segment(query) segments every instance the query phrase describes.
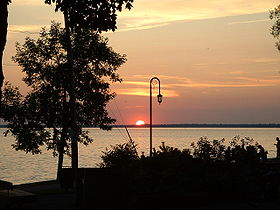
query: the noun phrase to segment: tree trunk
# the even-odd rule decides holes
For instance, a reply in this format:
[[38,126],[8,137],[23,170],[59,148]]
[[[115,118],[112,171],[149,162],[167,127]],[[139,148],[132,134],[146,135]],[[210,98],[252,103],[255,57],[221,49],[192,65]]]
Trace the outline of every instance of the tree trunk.
[[63,166],[64,154],[64,150],[66,143],[66,135],[67,129],[65,126],[62,130],[61,137],[59,141],[57,146],[58,148],[58,161],[57,176],[57,180],[60,180]]
[[65,11],[64,12],[64,16],[67,44],[67,54],[69,85],[68,89],[69,95],[70,117],[70,130],[71,146],[72,166],[74,181],[74,186],[76,186],[78,177],[78,140],[79,136],[78,133],[78,129],[76,119],[77,119],[76,102],[74,73],[73,62],[73,51],[72,49],[71,38],[69,20],[68,14],[67,10]]
[[57,178],[58,182],[60,180],[63,166],[64,152],[64,147],[60,144],[62,143],[58,143],[61,145],[58,145],[58,159],[57,174]]
[[69,130],[69,121],[68,116],[69,118],[69,112],[67,104],[67,93],[65,89],[63,91],[63,122],[61,136],[60,141],[59,141],[57,146],[58,154],[58,161],[57,176],[57,180],[60,180],[61,178],[62,170],[63,166],[64,154],[64,149],[67,144],[66,140],[67,132],[68,128]]
[[8,22],[8,7],[9,1],[7,0],[0,0],[0,109],[1,107],[2,93],[2,89],[4,81],[3,64],[3,56],[6,43],[7,34]]

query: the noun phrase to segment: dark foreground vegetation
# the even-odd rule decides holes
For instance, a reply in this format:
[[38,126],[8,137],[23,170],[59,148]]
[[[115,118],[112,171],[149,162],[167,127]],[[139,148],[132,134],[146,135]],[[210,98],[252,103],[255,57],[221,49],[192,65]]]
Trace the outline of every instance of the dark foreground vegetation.
[[33,194],[24,195],[26,198],[11,197],[6,209],[106,209],[178,209],[279,209],[279,199],[280,161],[276,159],[266,160],[267,153],[262,146],[255,143],[252,139],[235,137],[230,144],[225,144],[224,139],[210,141],[204,136],[198,142],[191,144],[191,148],[182,150],[162,144],[158,149],[154,149],[152,156],[137,155],[136,144],[132,141],[114,146],[104,152],[99,168],[79,168],[78,181],[73,188],[73,169],[64,167],[58,181],[35,183],[15,186],[13,191],[22,190]]
[[[261,145],[259,145],[249,138],[241,139],[237,137],[233,139],[229,146],[224,145],[224,140],[217,140],[209,141],[206,137],[201,139],[196,143],[192,143],[192,149],[181,150],[167,146],[163,143],[157,151],[156,149],[151,157],[147,157],[143,155],[139,156],[133,141],[127,143],[114,146],[109,150],[105,151],[102,158],[101,168],[89,169],[80,169],[80,178],[81,182],[79,186],[80,205],[89,206],[93,205],[114,207],[118,206],[159,207],[195,207],[212,203],[229,201],[233,202],[254,201],[262,202],[270,201],[278,197],[278,193],[280,173],[278,164],[267,160],[266,153]],[[67,168],[64,172],[64,179],[61,180],[64,187],[68,187],[65,179]]]

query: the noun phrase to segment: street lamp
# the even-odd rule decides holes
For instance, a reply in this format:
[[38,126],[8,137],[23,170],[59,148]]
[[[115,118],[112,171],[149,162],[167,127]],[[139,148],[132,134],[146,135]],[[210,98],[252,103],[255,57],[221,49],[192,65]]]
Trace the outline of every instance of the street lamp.
[[153,80],[157,80],[158,81],[159,89],[159,94],[157,95],[158,103],[160,104],[162,101],[163,96],[160,93],[160,82],[159,78],[155,77],[153,77],[152,79],[151,77],[150,84],[150,156],[152,156],[152,84]]

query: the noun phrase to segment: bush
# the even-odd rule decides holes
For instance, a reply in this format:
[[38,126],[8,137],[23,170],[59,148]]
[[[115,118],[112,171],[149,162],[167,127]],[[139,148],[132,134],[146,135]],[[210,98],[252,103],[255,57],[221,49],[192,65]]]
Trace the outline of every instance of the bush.
[[138,156],[135,143],[132,140],[127,143],[111,146],[111,150],[106,150],[102,156],[102,160],[101,167],[106,167],[120,169],[118,170],[125,181],[121,182],[122,187],[128,189],[129,194],[136,195],[142,194],[159,195],[177,195],[197,192],[212,193],[227,197],[226,195],[240,195],[241,197],[247,194],[251,191],[255,193],[251,195],[254,196],[261,193],[266,184],[255,185],[263,182],[264,169],[259,160],[259,148],[251,138],[245,138],[235,137],[227,148],[224,143],[225,139],[209,141],[206,137],[202,137],[198,142],[192,143],[193,153],[188,149],[182,150],[162,144],[157,151],[154,149],[152,156]]
[[140,159],[137,152],[136,145],[134,141],[130,140],[129,142],[123,144],[119,144],[115,146],[111,146],[111,148],[109,151],[106,147],[106,150],[101,157],[102,161],[100,164],[100,167],[105,168],[123,168],[129,166],[136,161]]
[[199,159],[206,160],[224,160],[225,156],[225,150],[224,139],[220,140],[213,140],[212,142],[207,139],[207,137],[201,137],[199,141],[196,143],[193,142],[191,145],[194,151],[193,154],[194,157]]

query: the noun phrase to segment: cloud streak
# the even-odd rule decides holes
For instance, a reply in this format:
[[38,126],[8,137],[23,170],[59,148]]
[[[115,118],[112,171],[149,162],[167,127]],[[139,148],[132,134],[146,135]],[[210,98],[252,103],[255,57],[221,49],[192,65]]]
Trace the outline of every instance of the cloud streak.
[[[216,0],[174,0],[162,0],[158,1],[152,0],[142,0],[140,1],[135,1],[134,8],[130,11],[125,10],[118,14],[119,18],[118,25],[119,31],[136,30],[140,30],[163,26],[180,21],[187,21],[222,17],[266,12],[280,3],[275,0],[256,0],[252,1],[244,0],[230,0],[226,1]],[[28,7],[37,7],[38,11],[45,7],[52,7],[54,11],[54,6],[46,5],[43,1],[27,0],[14,0],[11,6]],[[268,21],[267,20],[251,20],[240,22],[234,22],[229,24],[253,23],[261,21]]]
[[258,20],[254,20],[246,21],[241,21],[228,23],[229,25],[242,24],[248,24],[252,23],[265,22],[270,21],[270,19],[262,19]]
[[[125,95],[142,96],[148,96],[150,95],[149,90],[149,88],[129,88],[125,89],[117,89],[117,94],[120,95]],[[177,91],[172,90],[164,90],[164,97],[176,97],[180,95],[176,92]],[[156,95],[158,93],[155,93],[152,95]]]
[[[162,75],[157,76],[161,79],[161,83],[162,91],[165,97],[176,97],[180,95],[179,91],[185,91],[184,88],[244,88],[269,87],[280,86],[280,78],[272,76],[270,79],[265,79],[246,77],[235,77],[237,76],[231,77],[231,81],[196,81],[186,77]],[[127,78],[126,77],[127,81],[123,82],[122,86],[116,84],[114,90],[117,94],[122,95],[147,96],[149,96],[149,81],[146,80],[152,76],[148,75],[142,75],[142,79],[148,81],[146,82],[132,80],[134,79],[141,79],[141,75],[138,75],[134,77]]]
[[[123,30],[123,26],[127,30],[143,29],[147,28],[160,26],[163,24],[168,24],[172,22],[179,21],[194,20],[214,18],[247,14],[252,14],[257,13],[268,12],[268,10],[273,8],[280,3],[275,0],[265,0],[267,1],[259,0],[250,1],[244,0],[230,0],[226,1],[214,0],[211,1],[207,0],[163,0],[159,1],[151,0],[142,0],[134,2],[134,8],[130,11],[126,11],[119,14],[120,20],[125,25],[120,25]],[[254,23],[262,21],[266,21],[269,19],[261,20],[250,20],[241,22],[229,23],[230,24],[235,24]]]
[[39,34],[39,31],[41,31],[42,27],[41,25],[9,25],[8,32],[14,33],[18,33],[35,34]]

